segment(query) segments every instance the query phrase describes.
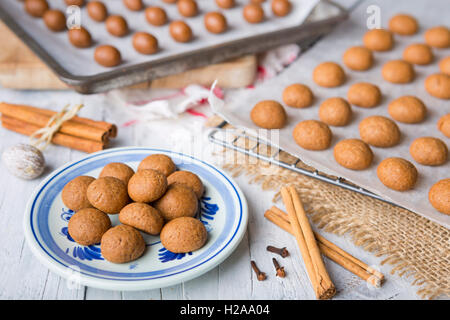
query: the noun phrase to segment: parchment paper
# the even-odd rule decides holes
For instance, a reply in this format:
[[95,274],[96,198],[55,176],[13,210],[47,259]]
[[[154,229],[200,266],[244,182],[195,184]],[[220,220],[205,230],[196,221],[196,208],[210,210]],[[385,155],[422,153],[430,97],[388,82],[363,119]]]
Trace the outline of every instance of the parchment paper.
[[[313,106],[303,109],[286,108],[289,119],[288,126],[280,130],[279,146],[287,152],[297,156],[304,162],[323,172],[342,177],[397,204],[420,214],[450,229],[450,216],[438,212],[428,202],[428,191],[433,184],[441,179],[450,178],[450,165],[448,160],[446,164],[436,167],[424,166],[415,162],[410,155],[409,147],[413,139],[424,136],[431,136],[439,138],[449,146],[449,139],[439,132],[436,125],[439,118],[450,111],[450,101],[437,99],[429,95],[424,88],[424,81],[427,75],[439,72],[438,62],[441,58],[450,55],[450,49],[434,50],[436,58],[434,63],[428,66],[415,66],[416,78],[414,82],[404,85],[392,84],[382,80],[381,67],[386,61],[393,59],[401,59],[403,50],[409,44],[416,42],[423,42],[423,33],[427,28],[441,24],[448,26],[449,4],[448,0],[420,1],[370,1],[362,2],[351,15],[350,19],[342,24],[334,31],[316,44],[280,75],[251,90],[240,90],[225,102],[224,106],[214,105],[213,109],[231,123],[239,127],[258,129],[250,120],[249,114],[252,107],[260,100],[273,99],[280,101],[283,89],[288,85],[298,82],[310,86],[316,98]],[[384,53],[375,53],[376,64],[373,68],[365,72],[356,72],[345,68],[348,78],[344,86],[330,89],[318,87],[312,80],[312,71],[317,64],[324,61],[334,61],[341,64],[341,56],[348,47],[362,44],[362,37],[366,31],[367,6],[375,4],[380,7],[382,26],[386,26],[390,16],[400,12],[410,13],[418,19],[421,28],[419,34],[409,37],[394,36],[396,42],[394,50]],[[369,169],[362,171],[353,171],[342,167],[335,162],[333,155],[333,147],[339,140],[347,138],[359,138],[358,124],[364,118],[373,115],[382,115],[390,118],[387,109],[389,102],[403,95],[417,95],[428,107],[428,115],[426,121],[420,124],[405,124],[397,122],[402,134],[401,142],[398,146],[390,148],[381,148],[371,147],[375,155],[373,164]],[[330,127],[333,133],[332,147],[324,151],[307,151],[296,145],[292,137],[293,127],[300,121],[308,119],[318,119],[319,105],[327,98],[337,96],[346,98],[348,89],[351,84],[362,81],[370,82],[379,86],[383,94],[381,105],[372,109],[366,109],[353,106],[354,116],[350,125],[343,127]],[[386,187],[377,179],[376,168],[383,159],[393,156],[401,157],[410,161],[415,165],[419,173],[418,181],[414,189],[406,192],[397,192]]]

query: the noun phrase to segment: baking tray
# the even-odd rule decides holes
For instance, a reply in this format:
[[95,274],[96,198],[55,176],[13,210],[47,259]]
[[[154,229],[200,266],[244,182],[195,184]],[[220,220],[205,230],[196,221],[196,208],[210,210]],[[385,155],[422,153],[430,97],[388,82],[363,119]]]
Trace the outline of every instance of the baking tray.
[[0,2],[0,19],[25,43],[29,46],[32,51],[46,63],[61,80],[80,93],[87,94],[102,92],[121,87],[127,86],[178,73],[194,68],[217,63],[245,55],[262,52],[284,44],[295,43],[315,38],[332,30],[335,25],[348,17],[348,12],[336,3],[322,0],[313,11],[320,6],[328,6],[331,11],[335,11],[333,15],[324,19],[316,20],[312,19],[315,15],[311,14],[307,20],[298,26],[265,33],[238,40],[224,42],[220,44],[167,57],[147,62],[122,67],[118,66],[112,70],[88,76],[77,76],[70,72],[47,52],[40,43],[33,38],[21,25],[20,21],[16,21],[2,6],[7,6],[6,2]]

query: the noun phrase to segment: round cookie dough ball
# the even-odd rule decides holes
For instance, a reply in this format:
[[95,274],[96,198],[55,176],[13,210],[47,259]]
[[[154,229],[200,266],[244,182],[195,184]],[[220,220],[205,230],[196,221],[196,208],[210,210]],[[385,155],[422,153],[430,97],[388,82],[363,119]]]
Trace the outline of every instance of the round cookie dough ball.
[[120,211],[119,216],[119,220],[123,225],[128,225],[146,233],[152,235],[158,235],[161,231],[164,224],[164,220],[161,214],[158,210],[147,204],[143,203],[139,203],[135,202],[127,205]]
[[336,87],[342,85],[345,81],[346,77],[344,71],[341,66],[336,63],[332,62],[325,62],[320,64],[314,69],[313,74],[313,78],[314,82],[320,86],[325,87]]
[[348,124],[351,120],[352,116],[352,110],[350,105],[345,99],[338,97],[333,97],[326,100],[320,105],[319,112],[319,117],[321,121],[329,125],[334,126],[344,126]]
[[369,146],[364,142],[358,139],[345,139],[338,142],[334,148],[334,157],[337,163],[346,168],[353,170],[363,170],[369,167],[373,160],[373,153]]
[[137,202],[151,202],[156,200],[163,196],[167,189],[167,179],[165,175],[159,171],[150,169],[141,169],[136,172],[131,178],[128,184],[128,193],[131,199]]
[[95,21],[100,22],[105,21],[108,15],[108,12],[106,6],[100,1],[92,1],[87,4],[87,11],[89,16]]
[[123,0],[124,5],[130,10],[133,11],[140,11],[143,7],[144,6],[142,0]]
[[416,139],[411,143],[409,151],[413,159],[417,162],[423,165],[432,166],[438,166],[444,164],[447,160],[448,155],[448,151],[447,147],[445,143],[439,139],[432,137],[421,137]]
[[85,208],[75,213],[70,219],[68,223],[68,232],[71,237],[79,244],[87,246],[96,244],[100,242],[103,235],[107,230],[111,228],[111,222],[109,217],[104,213],[94,208]]
[[291,107],[298,108],[304,108],[309,106],[312,104],[314,97],[312,92],[308,86],[301,84],[292,84],[284,89],[282,96],[282,98],[285,104]]
[[52,10],[48,10],[44,13],[43,18],[44,22],[49,29],[55,32],[62,31],[66,29],[66,18],[63,12],[59,10],[51,9]]
[[198,7],[196,1],[192,0],[178,0],[177,3],[178,12],[183,16],[188,17],[192,17],[197,15],[198,11]]
[[442,132],[446,137],[450,138],[450,113],[443,116],[438,120],[437,124],[438,130]]
[[263,21],[265,17],[264,11],[261,5],[254,3],[248,3],[243,9],[243,16],[246,21],[253,24],[259,23]]
[[83,27],[78,27],[80,28],[73,28],[68,31],[68,36],[70,43],[74,46],[78,48],[86,48],[90,47],[92,43],[92,39],[90,34],[88,30]]
[[119,50],[113,46],[109,45],[100,45],[95,49],[94,54],[94,60],[99,64],[105,67],[113,67],[119,65],[121,62],[121,54]]
[[426,107],[422,101],[418,98],[413,96],[403,96],[392,101],[388,106],[388,111],[391,117],[395,120],[403,123],[407,123],[412,124],[421,122],[425,119],[427,111]]
[[90,184],[87,190],[87,196],[90,203],[96,208],[106,213],[111,214],[115,214],[119,213],[122,208],[129,203],[129,199],[127,191],[127,187],[123,181],[114,177],[101,177],[94,181]]
[[160,236],[162,245],[171,252],[176,253],[188,253],[200,249],[206,243],[207,237],[207,232],[202,222],[197,219],[190,217],[180,217],[168,222],[163,228]]
[[362,46],[354,46],[346,50],[343,56],[343,63],[349,68],[356,71],[362,71],[367,70],[371,68],[373,64],[373,56],[372,51]]
[[176,167],[174,163],[170,157],[166,155],[162,154],[152,154],[143,159],[140,163],[138,167],[138,170],[151,169],[159,171],[167,177],[175,171]]
[[198,208],[198,199],[196,195],[192,189],[184,185],[180,184],[171,184],[162,198],[161,198],[154,203],[154,207],[160,211],[163,217],[167,221],[169,221],[179,217],[194,217],[197,212]]
[[172,4],[177,2],[179,0],[161,0],[166,3],[171,3]]
[[450,99],[450,76],[445,74],[433,74],[429,76],[428,76],[425,81],[425,88],[428,93],[433,96],[440,99]]
[[293,131],[293,137],[296,143],[301,147],[308,150],[314,150],[314,151],[327,149],[331,144],[332,137],[332,133],[327,124],[320,121],[314,120],[306,120],[298,123],[295,127]]
[[204,15],[204,24],[206,29],[210,32],[216,34],[223,33],[227,28],[227,21],[225,17],[222,13],[218,12],[210,12]]
[[107,260],[114,263],[126,263],[138,259],[144,253],[146,245],[142,235],[135,229],[127,225],[119,225],[109,229],[103,236],[101,240],[101,255]]
[[117,178],[121,180],[126,184],[127,186],[130,179],[134,174],[134,170],[130,167],[123,163],[113,162],[108,164],[104,167],[100,173],[99,177],[103,177],[108,176]]
[[191,188],[199,199],[201,198],[204,192],[204,187],[202,182],[199,177],[195,174],[189,171],[177,171],[173,173],[167,178],[168,184],[168,185],[175,184],[181,184]]
[[155,26],[161,26],[167,23],[167,15],[164,9],[159,7],[147,7],[145,11],[145,15],[147,22]]
[[397,14],[390,19],[389,24],[389,30],[394,33],[401,35],[412,35],[418,32],[418,22],[413,16],[405,14]]
[[225,9],[229,9],[235,6],[235,0],[215,0],[216,3],[220,8]]
[[112,35],[118,37],[122,37],[128,34],[129,31],[128,24],[124,17],[123,17],[119,15],[112,15],[107,18],[105,22],[107,31]]
[[371,50],[376,51],[388,51],[392,49],[394,42],[393,34],[389,31],[384,29],[373,29],[366,32],[363,38],[363,42],[365,47]]
[[83,0],[65,0],[66,5],[69,6],[74,5],[82,7],[84,5],[85,1]]
[[280,129],[284,127],[287,121],[287,116],[285,111],[282,105],[276,101],[272,100],[265,100],[257,103],[252,109],[250,115],[251,120],[258,126],[265,129]]
[[404,191],[412,189],[416,183],[418,174],[417,170],[413,164],[406,160],[401,158],[392,157],[385,159],[381,162],[377,168],[377,175],[380,181],[387,187],[394,190],[399,191]]
[[403,59],[408,62],[412,64],[423,65],[427,65],[433,62],[434,57],[433,53],[431,49],[428,45],[424,44],[416,43],[417,44],[412,44],[405,48],[403,52]]
[[445,74],[449,76],[450,76],[450,56],[448,56],[444,58],[439,62],[439,66],[441,73]]
[[87,190],[89,186],[96,179],[89,176],[80,176],[75,178],[69,182],[65,185],[62,191],[62,200],[65,206],[74,211],[77,211],[86,208],[91,208],[92,206],[87,197]]
[[44,14],[49,8],[48,2],[45,0],[25,0],[24,7],[26,12],[30,15],[34,17],[43,17]]
[[137,52],[141,53],[142,54],[153,54],[157,52],[158,50],[158,42],[157,38],[150,34],[146,32],[138,32],[134,34],[132,41],[133,46]]
[[384,148],[391,147],[397,145],[400,141],[400,130],[395,122],[385,117],[381,116],[371,116],[362,120],[359,125],[359,131],[361,139],[365,142],[373,146],[378,147]]
[[392,83],[400,84],[409,83],[413,81],[415,76],[415,72],[413,66],[408,62],[401,60],[392,60],[384,64],[382,68],[382,75],[385,80]]
[[381,99],[381,91],[377,86],[370,83],[360,82],[361,83],[356,83],[351,86],[348,91],[347,96],[349,102],[354,105],[365,108],[372,108],[376,106],[380,103]]
[[443,26],[439,26],[428,29],[427,31],[426,31],[424,36],[425,38],[425,42],[432,47],[439,48],[446,48],[450,47],[450,31],[447,27]]
[[450,215],[450,179],[448,178],[439,181],[432,186],[429,191],[428,197],[431,204],[434,208],[440,212],[445,214]]
[[172,37],[175,41],[185,43],[191,41],[192,37],[193,37],[191,28],[190,28],[188,24],[183,21],[175,21],[170,24],[169,29],[170,33]]
[[273,14],[280,17],[283,17],[287,15],[291,12],[292,6],[290,1],[288,0],[272,0],[271,7]]

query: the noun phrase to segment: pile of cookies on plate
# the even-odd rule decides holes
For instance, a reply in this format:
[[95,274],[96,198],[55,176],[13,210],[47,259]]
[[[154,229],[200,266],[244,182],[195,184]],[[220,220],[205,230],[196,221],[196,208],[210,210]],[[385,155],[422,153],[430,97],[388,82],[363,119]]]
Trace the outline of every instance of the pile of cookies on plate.
[[[339,165],[352,170],[365,170],[371,167],[374,156],[372,148],[387,148],[397,146],[401,141],[401,132],[396,122],[411,124],[418,124],[424,121],[427,113],[427,108],[421,99],[413,95],[406,95],[391,101],[388,106],[388,112],[391,118],[376,115],[365,118],[359,124],[359,139],[343,139],[334,146],[334,159]],[[291,134],[299,147],[313,151],[330,149],[332,139],[332,126],[347,126],[352,118],[352,105],[361,108],[374,108],[380,104],[382,93],[377,85],[366,82],[360,82],[349,86],[346,99],[339,97],[330,97],[321,104],[318,113],[319,120],[306,120],[298,123]],[[343,53],[342,61],[349,69],[362,72],[371,68],[374,64],[373,51],[382,52],[392,50],[394,43],[394,35],[405,36],[416,34],[419,28],[415,18],[406,14],[398,14],[389,20],[389,29],[370,29],[363,37],[363,45],[349,48]],[[403,59],[389,61],[382,66],[381,73],[384,80],[394,85],[413,82],[415,77],[414,65],[427,65],[434,62],[433,50],[450,48],[450,30],[443,25],[428,29],[424,34],[425,43],[412,43],[403,50]],[[436,125],[441,133],[441,137],[419,137],[412,142],[409,149],[412,159],[419,164],[429,166],[445,166],[448,158],[448,147],[442,139],[450,138],[450,113],[441,117]],[[386,187],[401,192],[415,188],[419,175],[415,165],[406,159],[395,157],[390,157],[381,161],[377,168],[377,176]],[[257,103],[250,112],[250,118],[257,126],[267,129],[281,129],[287,124],[287,115],[282,104],[273,100],[265,100]],[[439,61],[440,73],[428,75],[424,84],[426,91],[433,97],[445,100],[450,100],[450,55]],[[313,70],[313,82],[322,87],[328,88],[342,86],[346,80],[346,74],[341,66],[334,62],[323,62]],[[313,104],[314,94],[307,85],[296,83],[285,88],[282,95],[284,104],[292,108],[306,108]],[[436,182],[429,190],[429,201],[435,209],[442,213],[450,215],[450,177],[436,177],[441,180]]]
[[[144,239],[140,232],[155,236],[160,235],[162,245],[168,250],[174,253],[187,253],[200,249],[207,241],[207,232],[202,222],[195,217],[200,209],[199,201],[204,191],[203,183],[197,175],[188,171],[176,171],[176,167],[171,158],[163,154],[152,154],[141,161],[136,172],[126,164],[115,162],[107,164],[102,170],[97,179],[90,176],[78,176],[66,184],[62,191],[62,201],[67,207],[75,212],[70,219],[68,225],[68,233],[75,242],[86,246],[100,243],[101,253],[106,260],[115,263],[125,263],[136,259],[144,254],[146,246]],[[109,215],[118,214],[120,224],[113,227]]]

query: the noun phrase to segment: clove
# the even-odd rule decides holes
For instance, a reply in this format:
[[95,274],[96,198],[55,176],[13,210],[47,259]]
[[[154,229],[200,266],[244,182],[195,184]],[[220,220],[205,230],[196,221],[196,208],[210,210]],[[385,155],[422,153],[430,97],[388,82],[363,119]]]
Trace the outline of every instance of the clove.
[[281,277],[279,278],[283,278],[287,275],[286,274],[284,270],[284,267],[280,267],[279,263],[278,262],[274,257],[272,260],[276,270],[276,276]]
[[251,263],[252,268],[256,274],[257,275],[257,279],[260,281],[262,281],[266,279],[266,275],[265,273],[260,271],[258,267],[256,265],[255,261],[252,260]]
[[266,250],[270,252],[275,253],[279,255],[284,258],[288,256],[289,256],[289,251],[285,248],[287,247],[279,248],[272,246],[268,245],[270,246],[267,246]]

